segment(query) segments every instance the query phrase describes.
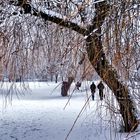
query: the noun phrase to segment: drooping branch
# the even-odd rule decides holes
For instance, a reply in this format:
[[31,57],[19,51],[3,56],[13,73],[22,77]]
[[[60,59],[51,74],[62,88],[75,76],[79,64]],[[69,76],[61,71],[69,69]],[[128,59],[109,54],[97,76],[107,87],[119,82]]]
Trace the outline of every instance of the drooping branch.
[[[96,28],[96,31],[92,34],[89,35],[86,41],[87,41],[87,51],[89,58],[90,61],[93,66],[98,74],[113,92],[119,104],[120,109],[120,113],[122,116],[124,124],[124,131],[127,132],[133,131],[137,128],[138,124],[137,118],[136,115],[136,110],[132,100],[130,97],[130,94],[128,88],[119,81],[119,77],[113,67],[110,65],[109,64],[104,53],[103,48],[101,37],[101,28],[102,24],[104,21],[106,16],[105,16],[109,10],[108,4],[107,6],[106,2],[102,2],[102,4],[96,6],[102,7],[99,9],[98,7],[96,10],[96,14],[97,12],[94,22],[93,20],[93,24]],[[92,26],[93,30],[95,28]],[[98,20],[100,21],[95,21]],[[104,10],[105,8],[105,12]]]
[[24,13],[27,14],[31,14],[35,16],[40,17],[46,21],[49,21],[57,24],[58,25],[68,28],[70,28],[70,29],[75,31],[80,34],[85,35],[87,32],[87,30],[76,23],[69,21],[67,17],[65,16],[59,15],[61,14],[56,14],[56,13],[50,10],[45,9],[47,10],[43,11],[44,10],[39,10],[35,7],[32,7],[34,6],[28,3],[24,3],[23,1],[25,0],[20,0],[20,4],[18,3],[19,4],[14,4],[13,2],[13,5],[22,7],[24,9]]
[[131,99],[129,91],[125,85],[119,81],[118,75],[114,69],[108,62],[104,52],[103,47],[101,35],[101,28],[104,21],[110,11],[110,7],[105,0],[101,2],[95,4],[95,16],[92,21],[92,25],[88,26],[87,29],[85,29],[81,27],[77,24],[70,21],[64,20],[64,19],[48,13],[47,12],[39,11],[33,7],[31,8],[36,10],[32,13],[29,9],[29,12],[23,7],[24,11],[27,13],[31,13],[35,16],[41,17],[43,19],[47,21],[50,21],[64,27],[70,28],[70,29],[75,31],[80,34],[85,35],[87,35],[87,40],[86,38],[87,46],[87,51],[89,59],[92,65],[95,69],[98,74],[113,92],[119,104],[120,108],[120,112],[122,116],[124,123],[125,130],[126,132],[133,131],[137,128],[138,124],[137,118],[135,114],[135,108]]

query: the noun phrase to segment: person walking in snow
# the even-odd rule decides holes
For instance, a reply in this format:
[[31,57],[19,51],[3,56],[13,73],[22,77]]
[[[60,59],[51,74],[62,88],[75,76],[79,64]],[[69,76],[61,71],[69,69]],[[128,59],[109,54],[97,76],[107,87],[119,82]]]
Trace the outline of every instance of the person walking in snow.
[[79,91],[80,86],[81,88],[81,83],[79,82],[76,83],[76,87]]
[[101,80],[100,82],[97,87],[98,87],[99,91],[100,100],[103,100],[103,92],[104,86]]
[[96,86],[93,81],[92,84],[91,83],[90,88],[92,96],[92,100],[94,100],[95,93],[96,87]]

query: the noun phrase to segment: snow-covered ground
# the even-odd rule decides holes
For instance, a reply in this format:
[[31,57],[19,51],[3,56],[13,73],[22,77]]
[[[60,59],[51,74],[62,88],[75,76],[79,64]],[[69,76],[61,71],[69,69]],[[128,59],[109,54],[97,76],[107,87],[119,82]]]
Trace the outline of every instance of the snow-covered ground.
[[[69,97],[62,97],[60,91],[61,87],[61,83],[55,83],[51,82],[47,83],[35,83],[29,82],[30,90],[26,91],[26,90],[17,89],[18,95],[20,95],[19,100],[15,94],[12,97],[12,102],[8,102],[6,105],[3,94],[7,94],[1,88],[0,105],[0,140],[66,140],[64,139],[71,140],[128,140],[139,140],[140,136],[139,131],[129,134],[125,134],[119,133],[119,122],[120,124],[119,116],[113,114],[108,108],[111,103],[109,102],[115,103],[114,99],[110,97],[109,91],[106,88],[105,92],[106,96],[104,100],[100,101],[98,96],[98,92],[96,90],[95,101],[91,101],[89,86],[90,82],[83,82],[80,91],[75,90],[75,85],[73,84],[69,93]],[[16,83],[17,87],[21,87],[19,83]],[[6,89],[7,84],[2,88]],[[73,129],[71,130],[73,124],[75,124]],[[108,99],[112,101],[107,102]],[[68,133],[70,135],[67,137]],[[98,82],[95,83],[98,84]]]

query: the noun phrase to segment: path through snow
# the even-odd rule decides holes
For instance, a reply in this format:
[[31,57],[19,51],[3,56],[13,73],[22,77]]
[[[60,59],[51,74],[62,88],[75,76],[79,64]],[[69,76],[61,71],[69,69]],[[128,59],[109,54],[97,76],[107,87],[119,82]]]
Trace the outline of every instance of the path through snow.
[[[76,90],[72,92],[74,88],[74,83],[71,89],[70,93],[73,93],[72,99],[68,102],[69,97],[60,97],[60,86],[57,87],[58,84],[52,83],[29,83],[30,87],[32,91],[25,91],[25,96],[20,96],[20,101],[14,95],[13,98],[12,105],[8,104],[4,109],[3,99],[1,94],[0,105],[0,140],[65,140],[65,139],[75,120],[90,95],[89,84],[87,83],[83,83],[81,91]],[[108,112],[104,106],[106,106],[106,99],[101,102],[98,97],[98,92],[96,92],[96,97],[94,102],[90,99],[76,123],[74,128],[70,134],[67,140],[123,140],[127,134],[121,134],[117,132],[117,128],[112,126],[113,123],[108,122],[110,116]],[[66,109],[64,108],[67,103]],[[140,138],[139,136],[134,138]]]

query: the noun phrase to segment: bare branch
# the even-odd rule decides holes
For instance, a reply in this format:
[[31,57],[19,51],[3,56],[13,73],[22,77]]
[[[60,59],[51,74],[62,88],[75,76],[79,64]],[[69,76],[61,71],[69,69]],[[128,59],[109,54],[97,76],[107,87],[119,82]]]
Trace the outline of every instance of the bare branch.
[[72,21],[67,21],[58,17],[54,16],[52,16],[41,11],[42,12],[39,12],[42,18],[47,21],[50,21],[57,24],[58,25],[68,28],[70,28],[75,31],[79,33],[80,34],[85,35],[87,31],[86,29],[81,27],[75,23],[71,22]]
[[[80,34],[85,35],[87,32],[87,30],[76,23],[72,22],[73,21],[69,21],[67,17],[63,18],[63,16],[59,14],[58,16],[58,14],[54,14],[54,12],[49,10],[46,9],[45,11],[41,10],[43,9],[39,10],[34,6],[30,4],[26,3],[28,4],[24,3],[26,4],[17,5],[13,4],[13,5],[22,7],[24,10],[24,14],[31,14],[35,16],[40,17],[46,21],[49,21],[57,24],[58,25],[68,28],[69,28],[75,31]],[[51,13],[53,12],[53,14]]]

